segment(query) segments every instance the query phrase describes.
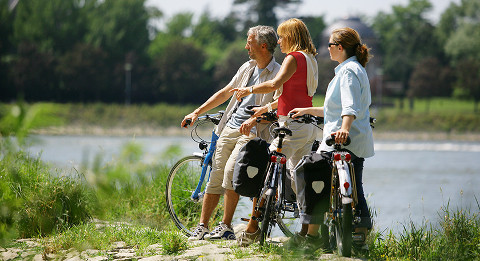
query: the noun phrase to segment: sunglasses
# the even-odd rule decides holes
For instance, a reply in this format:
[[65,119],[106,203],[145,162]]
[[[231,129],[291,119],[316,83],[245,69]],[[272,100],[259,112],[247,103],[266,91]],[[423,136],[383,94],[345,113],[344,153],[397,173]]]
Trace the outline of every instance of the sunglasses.
[[328,47],[331,47],[332,45],[337,46],[340,44],[338,43],[328,43]]

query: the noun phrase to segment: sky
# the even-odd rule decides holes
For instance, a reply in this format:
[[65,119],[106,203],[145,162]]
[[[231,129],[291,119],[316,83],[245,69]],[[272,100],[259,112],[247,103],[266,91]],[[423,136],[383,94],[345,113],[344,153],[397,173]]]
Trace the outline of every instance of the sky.
[[[374,17],[378,12],[382,11],[386,13],[391,13],[393,5],[399,5],[404,6],[408,5],[409,0],[350,0],[334,1],[312,0],[303,0],[299,6],[295,15],[288,15],[288,18],[294,16],[305,16],[310,15],[315,16],[319,16],[323,15],[327,24],[333,22],[337,19],[348,16],[359,15],[363,15],[369,17]],[[213,17],[222,18],[226,16],[230,11],[234,0],[148,0],[146,2],[147,6],[154,6],[160,9],[164,14],[167,19],[178,13],[187,11],[193,12],[196,18],[207,9]],[[441,13],[453,2],[459,4],[462,0],[430,0],[433,6],[433,8],[427,16],[434,24],[439,21]],[[279,20],[282,20],[281,14],[279,14]]]

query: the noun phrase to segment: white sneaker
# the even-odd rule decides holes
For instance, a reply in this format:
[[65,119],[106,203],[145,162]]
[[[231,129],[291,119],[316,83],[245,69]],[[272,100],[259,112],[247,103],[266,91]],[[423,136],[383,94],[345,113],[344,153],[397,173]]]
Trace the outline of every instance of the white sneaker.
[[203,223],[200,223],[195,229],[193,232],[192,237],[191,235],[188,239],[189,241],[202,240],[203,240],[206,234],[207,236],[210,232],[204,225]]
[[259,242],[260,238],[260,233],[261,233],[260,229],[257,229],[257,231],[253,233],[249,233],[245,231],[243,231],[237,240],[239,246],[244,247],[248,246],[253,243],[255,242]]
[[235,240],[236,238],[234,232],[234,230],[230,227],[229,227],[225,224],[221,222],[220,221],[219,225],[214,228],[210,234],[206,235],[205,234],[205,239],[208,240],[217,240],[221,239],[226,240]]

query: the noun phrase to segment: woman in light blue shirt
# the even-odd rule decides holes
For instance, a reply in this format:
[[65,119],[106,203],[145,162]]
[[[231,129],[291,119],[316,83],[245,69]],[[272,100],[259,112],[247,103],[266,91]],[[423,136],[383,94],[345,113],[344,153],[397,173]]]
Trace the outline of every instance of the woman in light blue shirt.
[[[323,140],[318,151],[332,151],[333,147],[326,146],[325,139],[334,133],[336,143],[344,143],[349,135],[351,139],[351,144],[344,147],[353,153],[352,161],[355,169],[357,193],[359,201],[357,207],[361,221],[355,231],[366,236],[367,231],[372,225],[368,207],[364,195],[362,183],[362,177],[364,158],[374,156],[374,151],[372,131],[370,124],[370,118],[369,107],[371,103],[371,94],[369,82],[365,67],[370,58],[369,49],[366,45],[361,43],[361,38],[355,30],[350,28],[342,28],[333,31],[329,39],[328,48],[331,60],[336,61],[340,64],[335,69],[335,76],[331,81],[327,89],[323,107],[297,108],[290,112],[296,113],[292,117],[296,117],[306,114],[310,114],[324,117]],[[319,225],[309,224],[307,236],[318,237]]]

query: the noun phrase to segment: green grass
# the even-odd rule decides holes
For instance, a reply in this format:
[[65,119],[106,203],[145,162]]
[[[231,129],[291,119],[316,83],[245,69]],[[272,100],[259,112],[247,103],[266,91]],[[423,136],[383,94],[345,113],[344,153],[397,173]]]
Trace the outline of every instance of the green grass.
[[368,258],[374,260],[478,260],[480,257],[480,205],[473,211],[462,209],[458,209],[454,211],[450,210],[447,205],[440,214],[440,219],[437,224],[415,224],[411,222],[405,225],[403,231],[400,235],[395,235],[391,232],[385,235],[378,233],[373,233],[369,239],[369,249]]

